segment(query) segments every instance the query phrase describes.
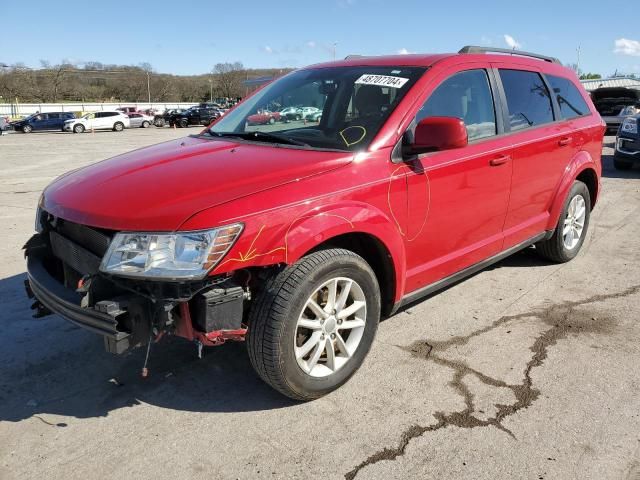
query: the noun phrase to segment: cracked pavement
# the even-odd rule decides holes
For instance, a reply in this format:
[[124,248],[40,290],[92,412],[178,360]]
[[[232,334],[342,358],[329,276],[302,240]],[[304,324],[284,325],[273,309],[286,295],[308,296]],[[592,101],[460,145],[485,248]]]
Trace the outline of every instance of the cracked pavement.
[[10,135],[0,139],[0,214],[5,230],[0,248],[0,297],[3,301],[0,353],[0,479],[141,478],[291,478],[356,479],[425,478],[483,479],[508,478],[555,479],[589,478],[634,480],[640,476],[640,232],[640,169],[623,173],[612,170],[610,136],[604,159],[603,195],[591,219],[589,236],[580,255],[565,266],[540,261],[531,250],[524,251],[382,322],[369,357],[355,377],[337,392],[308,404],[293,403],[264,386],[252,371],[242,345],[234,344],[206,350],[204,360],[197,360],[194,346],[178,340],[163,342],[152,349],[149,380],[138,378],[144,351],[117,358],[102,351],[102,340],[53,316],[34,320],[21,288],[25,270],[20,248],[31,233],[38,192],[59,173],[133,148],[184,135],[182,130],[143,129],[115,133]]

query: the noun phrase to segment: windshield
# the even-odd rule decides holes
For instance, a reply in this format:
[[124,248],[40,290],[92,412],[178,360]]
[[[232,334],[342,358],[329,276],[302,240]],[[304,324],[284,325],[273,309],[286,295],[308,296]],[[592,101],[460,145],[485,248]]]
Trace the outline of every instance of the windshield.
[[298,70],[279,79],[255,94],[212,126],[209,131],[213,136],[231,136],[236,135],[249,140],[278,142],[322,149],[335,149],[353,151],[366,149],[396,106],[425,71],[426,67],[384,67],[351,66]]

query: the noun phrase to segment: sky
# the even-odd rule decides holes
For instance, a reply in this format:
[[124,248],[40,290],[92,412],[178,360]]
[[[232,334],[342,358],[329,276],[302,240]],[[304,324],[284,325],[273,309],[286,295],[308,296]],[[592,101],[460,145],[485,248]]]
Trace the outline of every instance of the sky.
[[3,40],[0,56],[0,64],[22,63],[29,67],[39,67],[42,59],[54,64],[67,61],[81,65],[87,61],[134,65],[148,61],[156,72],[184,75],[209,73],[215,63],[240,61],[249,68],[299,67],[332,59],[335,51],[337,59],[352,54],[369,55],[454,52],[468,44],[520,49],[557,57],[566,64],[579,62],[581,71],[610,75],[615,72],[640,74],[640,29],[637,21],[619,21],[606,14],[606,2],[590,0],[493,1],[462,0],[433,2],[426,0],[273,0],[222,2],[211,0],[204,2],[149,0],[96,2],[55,2],[47,0],[4,1],[0,9],[0,36]]

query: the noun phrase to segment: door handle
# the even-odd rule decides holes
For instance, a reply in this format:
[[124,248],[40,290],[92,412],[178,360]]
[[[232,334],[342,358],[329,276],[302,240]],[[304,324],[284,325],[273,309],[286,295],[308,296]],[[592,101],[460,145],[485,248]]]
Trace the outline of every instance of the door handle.
[[572,140],[570,137],[561,137],[558,142],[559,146],[566,146],[570,144]]
[[489,162],[490,166],[499,166],[504,164],[510,161],[511,157],[508,155],[502,155],[498,157],[493,159]]

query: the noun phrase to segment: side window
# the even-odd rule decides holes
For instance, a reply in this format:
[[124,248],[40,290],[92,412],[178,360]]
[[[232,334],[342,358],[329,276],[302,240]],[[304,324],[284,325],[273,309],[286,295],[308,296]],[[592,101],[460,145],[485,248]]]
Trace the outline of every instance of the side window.
[[48,119],[52,120],[55,119],[60,119],[60,114],[56,113],[52,113],[48,114]]
[[589,114],[590,112],[586,102],[572,81],[566,78],[549,75],[546,75],[555,95],[560,108],[561,114],[564,119],[570,119]]
[[95,118],[103,118],[105,116],[103,112],[96,112],[95,114]]
[[496,119],[493,98],[486,70],[470,70],[453,75],[438,86],[418,112],[416,118],[416,123],[425,118],[436,116],[455,117],[463,120],[467,129],[469,141],[496,135]]
[[504,88],[509,116],[510,131],[515,131],[550,122],[554,120],[551,98],[548,90],[539,74],[531,71],[511,70],[499,69],[500,76]]

